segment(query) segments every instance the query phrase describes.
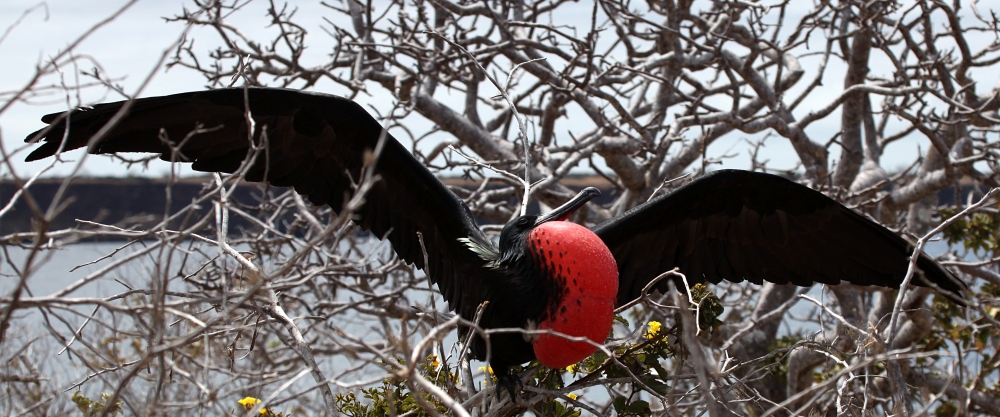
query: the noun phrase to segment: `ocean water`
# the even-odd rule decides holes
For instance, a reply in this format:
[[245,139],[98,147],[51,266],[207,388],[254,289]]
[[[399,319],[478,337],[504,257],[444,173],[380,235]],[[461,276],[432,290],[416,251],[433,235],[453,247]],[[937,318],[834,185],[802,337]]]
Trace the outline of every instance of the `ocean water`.
[[[22,364],[28,362],[47,379],[44,384],[57,401],[72,409],[69,399],[79,383],[87,381],[81,389],[92,398],[100,398],[100,393],[113,391],[119,378],[131,368],[126,367],[101,374],[102,369],[108,369],[110,352],[119,352],[124,361],[137,359],[133,344],[146,342],[128,334],[136,318],[122,314],[109,314],[106,307],[97,308],[95,300],[116,296],[131,289],[153,288],[150,276],[169,276],[169,291],[193,291],[179,276],[189,275],[218,254],[218,248],[204,244],[182,243],[168,251],[155,246],[155,242],[100,242],[74,244],[59,248],[34,252],[23,248],[6,247],[0,253],[0,296],[9,299],[18,286],[22,286],[20,300],[27,302],[46,301],[45,307],[29,306],[15,310],[0,356],[7,364],[0,364],[1,372],[11,375],[23,375],[30,372]],[[219,399],[219,411],[225,412],[228,403],[247,395],[263,398],[289,383],[281,392],[286,396],[320,401],[312,376],[279,364],[289,353],[275,333],[281,326],[273,325],[252,346],[255,321],[266,317],[257,314],[250,322],[232,321],[232,327],[244,330],[216,338],[231,341],[237,349],[231,370],[247,369],[248,374],[261,372],[261,354],[247,358],[249,349],[269,353],[278,364],[263,364],[297,379],[283,378],[254,389],[246,377],[233,378],[218,354],[214,357],[213,370],[204,370],[200,382],[216,391],[233,390],[226,398]],[[353,355],[323,351],[336,348],[343,339],[332,342],[313,331],[341,330],[361,342],[378,343],[385,340],[387,322],[390,332],[398,332],[401,321],[391,317],[385,323],[347,308],[333,317],[318,317],[301,308],[284,307],[312,345],[324,347],[314,354],[324,374],[346,387],[334,386],[335,392],[345,392],[347,386],[361,382],[378,382],[387,371],[370,355]],[[346,244],[334,250],[337,255],[364,252],[373,265],[381,265],[388,256],[387,246],[372,239],[350,248]],[[359,296],[348,288],[340,290],[328,300],[301,290],[289,304],[328,302],[348,304]],[[124,392],[137,402],[147,398],[151,381],[140,377],[132,380],[134,387]],[[206,321],[221,313],[202,302],[194,316]],[[138,252],[147,252],[105,274],[107,268]],[[426,304],[429,291],[412,296],[414,306]],[[118,299],[107,303],[134,307],[137,302]],[[372,283],[373,291],[385,291],[392,283],[380,285]],[[166,329],[170,338],[184,331],[174,331],[172,322]],[[191,394],[193,401],[202,401],[204,396],[195,390]],[[438,295],[435,303],[441,311],[446,305]],[[186,349],[196,349],[202,341],[193,340]],[[454,343],[456,337],[453,332],[444,343]],[[239,315],[246,316],[247,309],[236,309]],[[73,339],[82,327],[84,337]],[[109,326],[121,329],[121,333],[109,331]],[[417,341],[421,334],[414,334],[409,342]],[[16,410],[6,410],[3,415],[16,414]],[[184,385],[182,377],[171,381]],[[50,302],[57,295],[63,302]],[[179,315],[167,315],[180,322]],[[29,271],[25,280],[19,278]]]

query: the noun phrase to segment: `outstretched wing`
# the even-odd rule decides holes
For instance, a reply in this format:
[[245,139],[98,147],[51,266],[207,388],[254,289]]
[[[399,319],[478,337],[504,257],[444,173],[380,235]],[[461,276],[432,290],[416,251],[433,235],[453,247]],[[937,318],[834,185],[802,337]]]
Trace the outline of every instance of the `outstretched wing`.
[[[251,150],[245,114],[247,104],[255,122],[254,141],[260,143],[262,131],[266,130],[266,151],[256,157],[246,176],[249,181],[266,181],[275,186],[292,187],[318,205],[327,204],[338,212],[353,194],[352,182],[360,179],[364,160],[384,133],[381,125],[356,103],[336,96],[281,89],[261,88],[241,89],[237,88],[186,93],[135,100],[128,114],[88,151],[92,153],[140,152],[160,153],[163,160],[171,160],[171,148],[161,140],[161,131],[175,145],[182,142],[177,160],[193,162],[193,169],[206,172],[234,172],[243,164]],[[426,270],[454,309],[470,317],[484,297],[480,259],[459,242],[460,237],[490,242],[477,226],[469,208],[392,137],[388,135],[374,172],[380,179],[366,195],[363,207],[355,213],[357,224],[381,238],[387,235],[396,253],[404,260]],[[58,151],[65,135],[64,151],[83,147],[121,109],[125,101],[95,105],[91,108],[44,116],[41,121],[52,124],[30,135],[27,140],[44,142],[26,158],[30,161],[50,156]],[[429,265],[425,266],[417,232],[423,234]],[[197,126],[207,130],[184,140]]]
[[[746,280],[759,284],[766,280],[774,283],[807,286],[814,283],[839,284],[842,280],[855,284],[898,288],[905,276],[913,246],[896,234],[847,208],[819,192],[784,178],[768,174],[733,170],[720,170],[633,209],[623,215],[598,225],[593,231],[603,239],[617,260],[620,277],[618,305],[638,297],[644,287],[661,273],[678,266],[691,285],[705,281],[717,283],[724,279],[735,282]],[[960,293],[967,287],[950,272],[925,254],[921,254],[917,264],[922,273],[915,276],[912,282],[922,286],[936,285],[949,299],[965,304]],[[656,288],[667,291],[665,279]]]

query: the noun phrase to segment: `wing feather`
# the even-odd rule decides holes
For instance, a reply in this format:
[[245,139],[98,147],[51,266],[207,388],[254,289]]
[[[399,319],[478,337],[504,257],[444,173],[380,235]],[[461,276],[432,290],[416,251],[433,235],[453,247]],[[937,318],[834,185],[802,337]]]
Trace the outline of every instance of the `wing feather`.
[[[646,284],[662,273],[677,266],[691,284],[707,281],[717,283],[724,279],[735,282],[746,280],[759,284],[763,281],[807,286],[816,282],[835,284],[846,281],[859,285],[873,285],[898,288],[906,273],[913,246],[899,236],[814,190],[778,176],[744,171],[720,170],[665,195],[658,197],[594,228],[614,255],[619,265],[620,279],[618,305],[623,304],[637,297]],[[926,254],[921,254],[917,264],[923,274],[913,281],[918,285],[938,287],[946,297],[964,305],[961,293],[967,286]],[[658,283],[657,290],[666,291],[666,281]]]
[[[92,153],[134,152],[160,153],[163,160],[172,160],[170,149],[161,139],[161,132],[175,144],[187,139],[181,148],[179,160],[192,162],[196,171],[234,173],[247,158],[251,141],[244,113],[248,104],[255,121],[254,143],[267,145],[247,171],[246,180],[291,187],[317,205],[328,204],[338,213],[353,193],[353,185],[360,177],[366,154],[374,149],[383,131],[382,126],[356,103],[336,96],[281,89],[254,88],[210,90],[134,100],[128,114],[88,151]],[[439,287],[452,308],[467,317],[472,317],[478,304],[485,299],[483,261],[459,242],[460,237],[490,242],[477,226],[469,208],[392,137],[388,136],[374,173],[381,178],[366,196],[366,202],[355,214],[357,224],[381,238],[386,235],[400,258],[422,269],[425,265],[417,234],[423,234],[430,262],[426,272]],[[121,109],[125,102],[97,104],[89,109],[46,115],[41,119],[51,125],[30,135],[26,141],[40,141],[41,145],[28,156],[29,161],[53,155],[59,148],[68,124],[69,128],[65,150],[81,148]],[[207,131],[187,138],[196,126]]]

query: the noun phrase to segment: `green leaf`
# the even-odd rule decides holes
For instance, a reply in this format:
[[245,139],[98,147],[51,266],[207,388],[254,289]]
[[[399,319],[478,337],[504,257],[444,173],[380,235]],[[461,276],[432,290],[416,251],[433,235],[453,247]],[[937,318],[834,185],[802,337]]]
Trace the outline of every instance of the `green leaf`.
[[628,407],[628,413],[645,416],[651,415],[651,411],[649,407],[649,403],[642,400],[638,400],[631,403]]
[[626,409],[627,403],[627,399],[623,396],[618,396],[613,402],[613,406],[617,414],[622,414]]
[[641,382],[657,393],[662,395],[666,395],[669,391],[669,387],[666,383],[652,375],[647,375],[639,377]]

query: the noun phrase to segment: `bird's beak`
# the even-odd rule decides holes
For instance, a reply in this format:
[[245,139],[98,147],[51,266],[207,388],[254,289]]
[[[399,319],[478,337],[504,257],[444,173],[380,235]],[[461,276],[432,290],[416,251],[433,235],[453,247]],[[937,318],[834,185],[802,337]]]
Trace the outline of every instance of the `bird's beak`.
[[546,214],[538,217],[535,223],[536,226],[549,221],[564,221],[578,209],[592,199],[601,195],[600,191],[596,188],[592,187],[587,187],[566,203]]

